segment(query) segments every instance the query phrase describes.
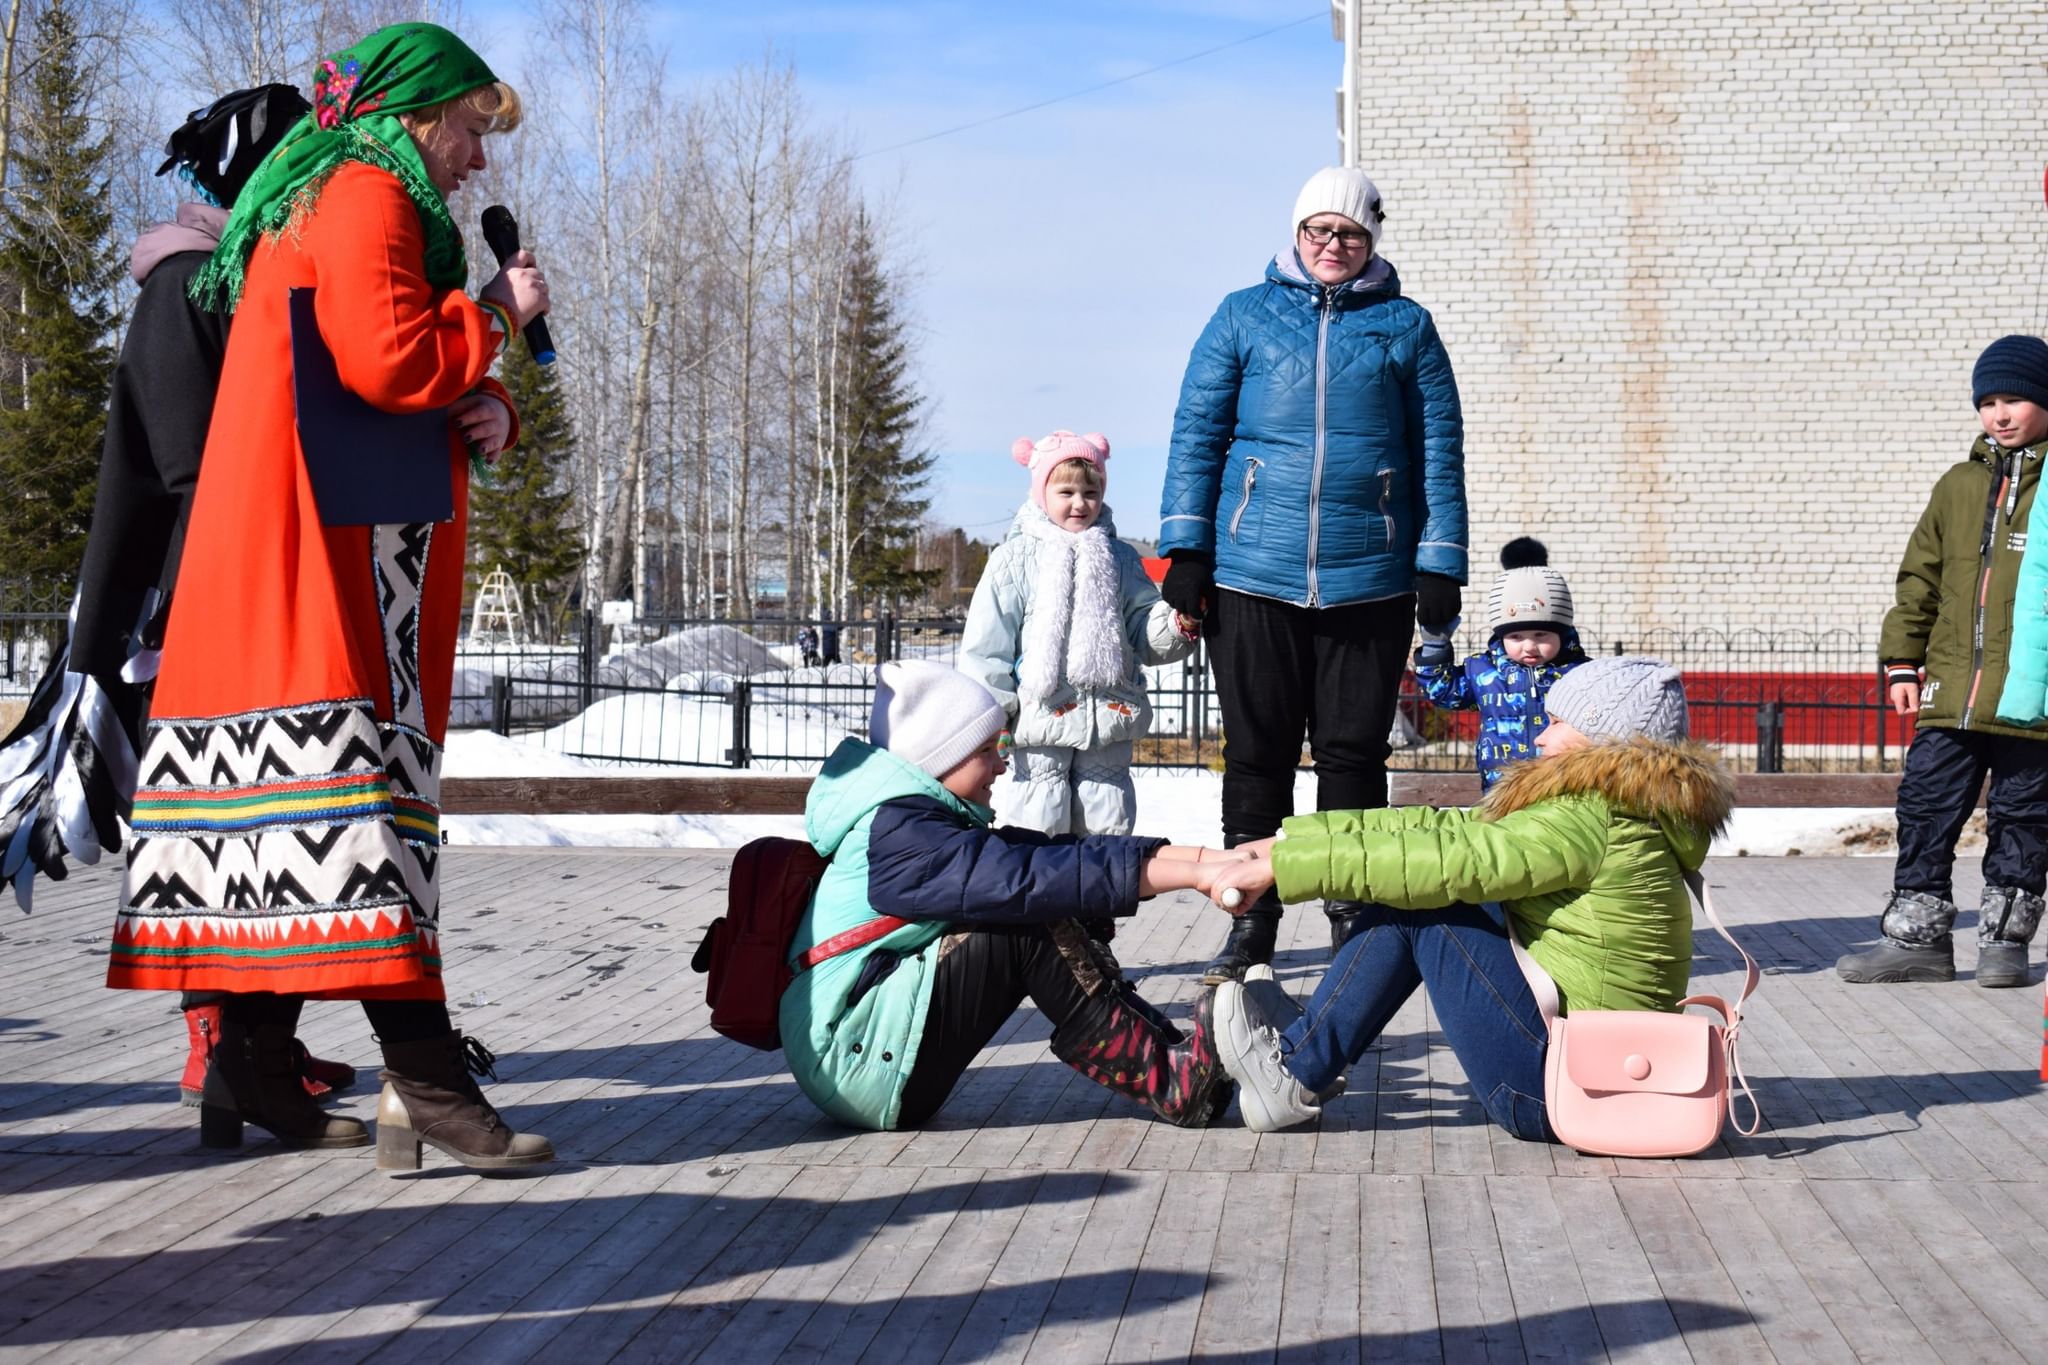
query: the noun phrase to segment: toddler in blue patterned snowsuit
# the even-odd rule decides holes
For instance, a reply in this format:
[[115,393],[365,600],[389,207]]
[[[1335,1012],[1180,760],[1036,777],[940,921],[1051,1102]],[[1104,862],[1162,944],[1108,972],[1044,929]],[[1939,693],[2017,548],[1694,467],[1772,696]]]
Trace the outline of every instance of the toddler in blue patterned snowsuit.
[[1478,710],[1482,716],[1475,754],[1484,789],[1491,788],[1508,765],[1537,757],[1534,741],[1548,723],[1546,699],[1552,684],[1586,658],[1573,625],[1573,605],[1564,576],[1548,566],[1544,545],[1524,536],[1502,548],[1502,571],[1489,594],[1490,641],[1485,651],[1457,663],[1450,636],[1455,620],[1442,636],[1425,633],[1414,657],[1416,681],[1430,704],[1444,710]]

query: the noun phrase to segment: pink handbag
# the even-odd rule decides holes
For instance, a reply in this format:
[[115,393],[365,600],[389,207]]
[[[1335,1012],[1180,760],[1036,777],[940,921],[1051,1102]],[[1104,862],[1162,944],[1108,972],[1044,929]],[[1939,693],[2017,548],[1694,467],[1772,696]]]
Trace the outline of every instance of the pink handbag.
[[1761,1125],[1760,1111],[1736,1058],[1742,1006],[1760,982],[1760,969],[1715,915],[1703,877],[1692,871],[1685,879],[1716,931],[1734,947],[1747,966],[1744,988],[1733,1005],[1711,994],[1687,997],[1680,1005],[1704,1005],[1719,1014],[1719,1022],[1704,1015],[1647,1011],[1592,1011],[1561,1017],[1556,983],[1510,933],[1511,943],[1550,1032],[1545,1061],[1545,1098],[1549,1121],[1559,1140],[1584,1153],[1639,1158],[1690,1156],[1714,1144],[1729,1116],[1731,1073],[1751,1104],[1752,1118],[1747,1128],[1737,1118],[1736,1131],[1753,1136]]

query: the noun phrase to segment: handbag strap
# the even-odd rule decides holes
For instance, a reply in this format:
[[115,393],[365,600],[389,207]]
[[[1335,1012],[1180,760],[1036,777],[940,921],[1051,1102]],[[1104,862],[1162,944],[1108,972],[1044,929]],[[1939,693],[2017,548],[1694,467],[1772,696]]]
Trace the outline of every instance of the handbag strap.
[[1560,996],[1554,980],[1521,943],[1510,922],[1507,927],[1507,934],[1518,966],[1521,970],[1538,1007],[1547,1030],[1555,1023],[1561,1012]]
[[[1708,886],[1699,870],[1688,870],[1685,875],[1686,884],[1704,911],[1711,925],[1739,954],[1745,966],[1745,978],[1742,990],[1732,1005],[1722,1008],[1728,1022],[1725,1032],[1725,1048],[1730,1070],[1751,1106],[1752,1117],[1747,1127],[1740,1120],[1735,1106],[1731,1103],[1730,1117],[1737,1131],[1746,1136],[1754,1136],[1761,1127],[1760,1106],[1741,1068],[1738,1047],[1743,1005],[1760,984],[1761,972],[1757,963],[1720,920],[1713,907]],[[1722,1004],[1718,999],[1711,999],[1705,1003]]]
[[[1685,872],[1686,885],[1716,932],[1736,950],[1746,966],[1743,989],[1732,1004],[1716,996],[1687,997],[1679,1006],[1697,1003],[1714,1007],[1725,1019],[1724,1044],[1730,1071],[1751,1105],[1752,1119],[1745,1127],[1732,1106],[1730,1115],[1738,1132],[1753,1137],[1761,1126],[1760,1107],[1741,1069],[1738,1050],[1742,1006],[1760,984],[1761,973],[1758,965],[1727,928],[1714,910],[1707,884],[1698,870]],[[1510,923],[1507,938],[1548,1030],[1560,1016],[1561,1000],[1554,980],[1519,940]]]

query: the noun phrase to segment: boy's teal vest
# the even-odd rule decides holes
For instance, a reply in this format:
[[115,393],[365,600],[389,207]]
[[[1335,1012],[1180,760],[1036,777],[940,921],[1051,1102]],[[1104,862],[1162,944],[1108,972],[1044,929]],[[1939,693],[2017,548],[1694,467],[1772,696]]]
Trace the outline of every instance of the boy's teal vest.
[[[843,1123],[867,1129],[893,1129],[926,1022],[943,922],[925,921],[908,924],[864,949],[840,955],[798,975],[782,999],[779,1018],[785,1056],[798,1087],[827,1114]],[[832,860],[791,945],[792,960],[815,944],[877,916],[867,899],[869,832],[875,810],[888,801],[911,796],[931,797],[958,811],[964,820],[987,826],[992,813],[952,795],[933,778],[892,753],[849,738],[837,748],[810,789],[806,804],[806,834],[817,851]],[[846,1004],[868,957],[881,950],[901,958],[894,971],[850,1008]]]

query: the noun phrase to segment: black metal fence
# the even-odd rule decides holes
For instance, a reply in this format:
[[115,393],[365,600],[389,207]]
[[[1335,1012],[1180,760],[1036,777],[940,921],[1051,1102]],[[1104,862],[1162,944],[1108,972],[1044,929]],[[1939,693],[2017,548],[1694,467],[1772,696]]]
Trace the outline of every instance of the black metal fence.
[[69,588],[11,579],[0,579],[0,692],[29,692],[39,680],[62,642],[72,594]]
[[[805,770],[821,762],[844,735],[864,736],[877,663],[898,657],[956,661],[962,622],[884,617],[854,621],[656,619],[614,628],[581,617],[569,643],[551,646],[464,645],[457,655],[450,728],[493,731],[575,759],[611,764]],[[1769,772],[1872,772],[1897,770],[1912,729],[1885,706],[1873,639],[1851,630],[1657,630],[1627,637],[1582,630],[1591,653],[1650,653],[1684,669],[1695,737],[1716,745],[1739,768]],[[1136,760],[1154,767],[1218,766],[1221,756],[1220,714],[1206,658],[1199,647],[1187,661],[1147,671],[1153,718]],[[0,697],[26,695],[60,644],[70,599],[59,591],[0,579]],[[1390,766],[1409,771],[1469,770],[1478,717],[1432,708],[1404,678]],[[1483,633],[1461,639],[1461,657],[1484,647]]]
[[[459,654],[454,724],[492,729],[576,758],[611,763],[793,770],[813,768],[846,735],[864,736],[876,662],[898,657],[956,661],[961,626],[958,622],[884,620],[841,626],[839,662],[806,664],[798,649],[798,631],[823,624],[785,621],[664,621],[635,628],[648,639],[579,648]],[[1885,707],[1872,644],[1849,631],[1745,631],[1662,631],[1617,639],[1586,631],[1587,649],[1600,653],[1644,653],[1667,659],[1684,670],[1695,737],[1714,744],[1740,769],[1770,772],[1869,772],[1897,770],[1910,729]],[[1147,671],[1154,719],[1136,758],[1143,767],[1216,766],[1220,759],[1220,713],[1206,660],[1200,648],[1185,662]],[[1432,708],[1404,678],[1391,767],[1410,771],[1469,770],[1478,717]],[[1461,656],[1484,647],[1482,635],[1461,641]]]

